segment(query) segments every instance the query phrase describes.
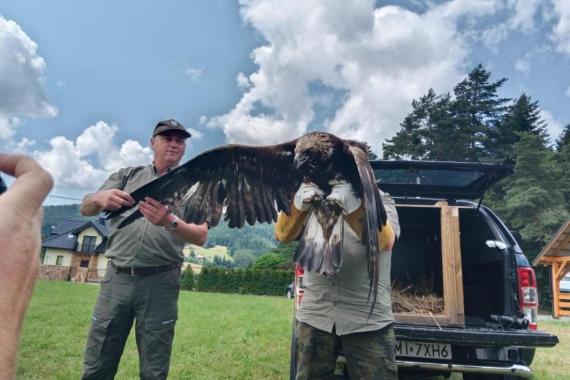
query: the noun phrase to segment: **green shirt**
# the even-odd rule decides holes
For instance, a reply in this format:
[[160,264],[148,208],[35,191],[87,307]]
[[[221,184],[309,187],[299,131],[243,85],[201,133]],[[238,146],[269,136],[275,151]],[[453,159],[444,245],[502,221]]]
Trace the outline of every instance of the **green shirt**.
[[[136,207],[108,221],[109,235],[105,256],[111,259],[114,265],[121,267],[143,267],[160,266],[175,263],[181,263],[184,258],[183,253],[184,241],[162,227],[156,226],[143,216],[122,229],[117,229],[118,224],[125,218],[137,209]],[[130,193],[145,184],[159,177],[153,165],[149,165],[141,168],[124,168],[113,174],[106,180],[99,190],[120,189]],[[175,215],[182,215],[182,208],[174,211]]]
[[[304,294],[296,316],[297,320],[324,331],[332,332],[334,328],[337,335],[341,335],[378,330],[390,324],[394,321],[392,310],[390,277],[391,261],[391,251],[380,251],[378,290],[377,300],[372,315],[368,318],[371,306],[368,300],[369,289],[368,268],[368,260],[366,250],[359,237],[351,228],[349,223],[344,220],[343,253],[343,265],[337,274],[330,276],[324,276],[306,270],[303,279]],[[385,193],[381,193],[383,202],[388,216],[388,220],[398,238],[400,232],[399,223],[394,201]]]

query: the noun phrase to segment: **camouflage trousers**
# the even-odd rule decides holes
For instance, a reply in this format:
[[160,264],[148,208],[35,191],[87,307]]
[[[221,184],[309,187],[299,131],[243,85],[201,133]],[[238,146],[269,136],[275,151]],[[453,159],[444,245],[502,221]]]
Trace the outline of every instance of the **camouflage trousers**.
[[180,286],[180,269],[176,268],[157,274],[145,276],[134,276],[124,273],[117,273],[115,267],[110,263],[105,277],[101,283],[101,287],[94,310],[84,357],[84,365],[83,380],[101,380],[114,379],[124,347],[134,322],[136,321],[135,334],[140,363],[140,379],[167,379],[175,326],[178,313],[177,304]]
[[320,330],[301,322],[297,322],[296,332],[297,340],[297,357],[296,380],[303,380],[334,379],[337,357],[342,349],[346,361],[346,365],[350,379],[364,380],[368,379],[397,380],[397,366],[395,362],[395,337],[392,324],[377,331],[348,334],[343,336],[337,336],[334,331],[330,333]]

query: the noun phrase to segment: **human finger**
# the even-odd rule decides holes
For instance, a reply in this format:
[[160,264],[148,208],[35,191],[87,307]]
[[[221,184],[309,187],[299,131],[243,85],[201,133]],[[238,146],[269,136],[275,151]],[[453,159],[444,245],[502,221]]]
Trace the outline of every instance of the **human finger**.
[[124,191],[120,191],[115,194],[122,200],[124,205],[132,205],[136,202],[135,201],[129,193]]
[[53,177],[32,159],[22,155],[0,154],[0,170],[17,178],[13,184],[3,196],[5,201],[21,211],[28,214],[33,213],[40,207],[43,201],[53,186]]
[[146,202],[156,208],[160,208],[164,207],[164,205],[156,200],[150,197],[145,197],[145,202]]

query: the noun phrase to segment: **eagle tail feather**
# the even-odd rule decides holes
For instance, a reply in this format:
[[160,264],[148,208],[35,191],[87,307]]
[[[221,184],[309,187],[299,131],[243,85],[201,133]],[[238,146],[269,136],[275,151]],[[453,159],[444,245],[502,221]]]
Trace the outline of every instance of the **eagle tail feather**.
[[331,234],[326,244],[324,257],[325,259],[325,264],[322,269],[322,274],[331,275],[338,273],[342,264],[343,258],[343,239],[344,221],[342,217],[338,217],[336,222],[333,227]]
[[294,256],[294,261],[306,270],[314,272],[319,272],[323,265],[324,258],[323,254],[325,246],[325,242],[322,230],[317,218],[315,212],[311,212],[307,221],[307,224],[300,241]]

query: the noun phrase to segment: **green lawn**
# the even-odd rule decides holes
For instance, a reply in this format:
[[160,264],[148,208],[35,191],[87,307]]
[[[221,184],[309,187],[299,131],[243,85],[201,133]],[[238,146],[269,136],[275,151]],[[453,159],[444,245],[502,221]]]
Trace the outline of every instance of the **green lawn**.
[[559,344],[552,348],[546,348],[537,350],[532,366],[535,373],[535,379],[540,380],[564,380],[570,378],[568,371],[568,358],[570,358],[570,322],[566,321],[539,321],[539,329],[553,334],[557,335],[559,339]]
[[[288,379],[289,354],[292,302],[284,297],[230,295],[211,293],[181,292],[179,304],[179,317],[171,362],[170,379]],[[98,291],[98,286],[56,281],[38,281],[25,323],[19,353],[17,379],[79,379],[81,372],[83,351],[93,305]],[[138,357],[133,335],[130,336],[122,358],[116,379],[138,379]]]
[[[230,295],[212,293],[182,292],[179,303],[179,314],[170,372],[170,379],[288,379],[288,374],[292,301],[282,297]],[[79,379],[81,372],[82,356],[92,310],[98,290],[98,286],[56,281],[39,281],[36,288],[26,319],[19,354],[18,379]],[[566,359],[570,357],[570,322],[550,321],[540,321],[540,329],[558,335],[561,343],[554,348],[539,349],[532,366],[536,374],[535,379],[546,380],[567,379]],[[133,336],[130,336],[116,379],[138,379],[138,358]],[[459,380],[460,375],[451,377]]]

